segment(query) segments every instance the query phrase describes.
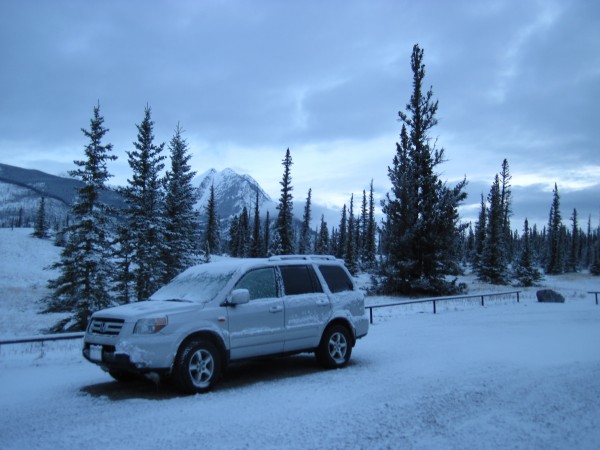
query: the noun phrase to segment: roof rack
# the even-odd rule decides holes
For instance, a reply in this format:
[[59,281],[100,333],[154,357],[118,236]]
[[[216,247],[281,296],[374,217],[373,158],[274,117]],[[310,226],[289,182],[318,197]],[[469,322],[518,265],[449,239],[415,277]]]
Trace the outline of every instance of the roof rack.
[[270,257],[268,261],[277,261],[298,260],[336,260],[335,256],[329,255],[276,255]]

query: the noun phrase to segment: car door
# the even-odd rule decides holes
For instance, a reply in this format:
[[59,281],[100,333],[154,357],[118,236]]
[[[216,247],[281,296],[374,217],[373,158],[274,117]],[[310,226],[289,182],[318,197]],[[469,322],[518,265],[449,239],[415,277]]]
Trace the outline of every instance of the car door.
[[283,349],[287,352],[315,348],[319,343],[322,331],[331,313],[331,305],[328,297],[324,292],[311,264],[303,265],[283,265],[279,267],[284,287],[285,327],[285,345]]
[[272,266],[252,270],[243,275],[233,289],[248,289],[250,296],[250,301],[245,304],[227,307],[228,311],[230,342],[230,352],[231,360],[283,352],[284,341],[284,307],[283,300],[278,294],[278,290],[275,270]]

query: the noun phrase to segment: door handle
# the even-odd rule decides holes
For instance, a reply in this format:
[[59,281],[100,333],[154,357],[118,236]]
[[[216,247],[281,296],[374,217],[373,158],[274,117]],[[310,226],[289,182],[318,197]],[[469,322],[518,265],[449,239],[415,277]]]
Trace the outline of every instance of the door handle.
[[270,306],[269,312],[273,313],[277,313],[283,311],[283,307],[281,306],[272,306],[271,308]]
[[329,306],[329,301],[325,299],[319,299],[321,300],[317,300],[316,303],[319,306]]

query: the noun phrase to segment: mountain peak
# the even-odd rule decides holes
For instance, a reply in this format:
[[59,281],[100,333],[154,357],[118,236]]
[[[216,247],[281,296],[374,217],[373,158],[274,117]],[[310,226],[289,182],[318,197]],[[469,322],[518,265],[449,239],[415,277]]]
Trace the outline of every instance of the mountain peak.
[[209,200],[211,186],[214,186],[215,196],[215,201],[218,209],[218,213],[221,219],[228,219],[233,216],[241,213],[245,206],[249,212],[254,210],[258,191],[259,207],[263,213],[265,208],[269,210],[275,210],[275,205],[269,196],[250,175],[244,174],[239,174],[229,167],[219,172],[213,168],[210,169],[194,179],[193,183],[198,186],[198,195],[199,199],[196,204],[195,208],[203,212]]

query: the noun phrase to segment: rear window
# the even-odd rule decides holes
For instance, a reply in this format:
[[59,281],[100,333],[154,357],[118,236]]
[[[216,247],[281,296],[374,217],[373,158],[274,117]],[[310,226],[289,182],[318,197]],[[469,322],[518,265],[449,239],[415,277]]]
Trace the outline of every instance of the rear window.
[[338,266],[326,265],[320,265],[319,269],[325,279],[328,286],[331,292],[334,293],[353,290],[353,285],[351,280],[347,274],[342,267]]
[[318,292],[324,292],[312,267],[304,265],[290,266],[280,266],[285,292],[286,295],[295,295]]

